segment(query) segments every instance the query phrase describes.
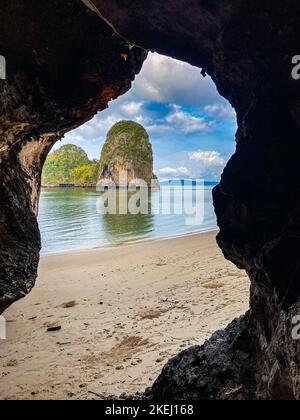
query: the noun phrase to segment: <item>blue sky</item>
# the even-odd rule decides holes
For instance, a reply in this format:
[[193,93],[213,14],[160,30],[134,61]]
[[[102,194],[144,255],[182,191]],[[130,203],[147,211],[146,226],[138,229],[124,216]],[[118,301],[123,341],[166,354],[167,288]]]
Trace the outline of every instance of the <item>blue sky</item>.
[[153,146],[155,171],[160,179],[175,178],[203,178],[207,180],[218,180],[225,164],[234,151],[235,143],[236,122],[235,113],[230,104],[218,94],[215,86],[209,77],[203,78],[199,69],[173,59],[156,54],[151,53],[146,61],[140,74],[136,79],[131,90],[126,94],[109,104],[109,109],[100,113],[87,123],[79,128],[67,134],[61,143],[56,144],[56,148],[69,143],[75,144],[85,149],[90,158],[99,158],[100,154],[107,132],[113,124],[121,120],[133,120],[142,124],[148,132]]

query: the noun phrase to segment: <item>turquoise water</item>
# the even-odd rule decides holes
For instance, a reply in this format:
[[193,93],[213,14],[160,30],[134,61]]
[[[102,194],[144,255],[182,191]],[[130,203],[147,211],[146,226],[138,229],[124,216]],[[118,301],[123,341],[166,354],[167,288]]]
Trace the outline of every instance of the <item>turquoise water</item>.
[[94,189],[42,189],[39,214],[39,222],[42,238],[42,254],[48,254],[87,249],[105,246],[118,245],[129,242],[150,239],[179,236],[186,234],[210,230],[216,227],[216,218],[213,210],[212,199],[212,186],[204,186],[202,190],[204,201],[203,207],[204,217],[193,221],[193,225],[189,222],[186,213],[178,214],[170,210],[169,215],[157,210],[171,200],[171,209],[175,208],[182,202],[182,195],[176,192],[171,195],[163,189],[149,193],[149,214],[100,214],[99,209],[99,202],[101,194]]

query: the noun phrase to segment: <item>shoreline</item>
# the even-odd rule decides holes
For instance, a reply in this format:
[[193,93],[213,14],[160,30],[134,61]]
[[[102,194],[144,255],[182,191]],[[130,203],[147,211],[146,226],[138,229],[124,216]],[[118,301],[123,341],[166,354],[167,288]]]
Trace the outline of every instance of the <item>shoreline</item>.
[[120,248],[124,247],[128,247],[132,245],[136,245],[146,243],[151,243],[170,240],[175,239],[188,237],[211,233],[218,233],[220,229],[216,228],[207,229],[207,230],[185,233],[173,236],[155,237],[137,240],[127,241],[122,243],[116,244],[110,244],[97,246],[89,248],[83,248],[73,249],[55,252],[47,253],[43,253],[42,250],[40,255],[41,259],[63,255],[72,254],[80,254],[88,252],[97,251],[104,249],[111,249],[111,250]]
[[7,340],[0,342],[0,394],[2,399],[47,399],[99,399],[92,392],[105,398],[111,395],[132,394],[144,390],[151,385],[169,359],[188,347],[201,344],[217,330],[224,328],[235,318],[246,312],[249,306],[249,281],[245,273],[225,260],[215,241],[216,231],[168,239],[138,243],[124,246],[50,256],[41,258],[37,283],[32,292],[24,299],[16,303],[4,313],[7,323]]

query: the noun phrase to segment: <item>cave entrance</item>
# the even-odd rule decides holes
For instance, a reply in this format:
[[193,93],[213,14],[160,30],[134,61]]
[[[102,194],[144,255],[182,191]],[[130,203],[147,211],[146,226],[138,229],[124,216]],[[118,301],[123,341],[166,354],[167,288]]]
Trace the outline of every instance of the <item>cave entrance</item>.
[[[203,77],[199,69],[188,64],[151,52],[130,91],[111,103],[108,109],[103,111],[86,124],[67,134],[61,143],[56,144],[44,167],[43,186],[75,185],[81,188],[65,191],[61,189],[47,188],[42,189],[39,220],[43,243],[42,253],[74,250],[160,237],[170,237],[217,228],[212,202],[211,190],[218,182],[225,164],[234,151],[233,139],[236,131],[236,115],[230,104],[219,95],[210,77]],[[143,178],[153,170],[152,180],[160,179],[161,192],[154,191],[142,200],[149,200],[149,206],[143,205],[139,207],[150,209],[147,214],[127,214],[129,209],[119,208],[123,198],[117,201],[117,214],[94,215],[98,196],[94,189],[99,177],[110,185],[116,182],[116,173],[127,172],[126,179],[138,188],[140,184],[135,179]],[[185,201],[179,190],[184,180],[195,186],[204,181],[205,193],[203,197],[205,210],[201,222],[192,224],[186,222],[190,215],[184,214],[185,207],[180,211],[179,201]],[[134,152],[134,131],[127,136],[121,131],[119,144],[116,136],[112,139],[109,147],[107,140],[109,131],[119,122],[124,122],[123,129],[127,130],[126,122],[132,122],[143,127],[150,141],[153,153],[149,164],[144,161],[147,150],[147,142],[138,152]],[[121,156],[111,157],[117,147]],[[162,195],[168,187],[173,191]],[[52,223],[57,229],[53,235]],[[99,159],[104,149],[106,153]],[[129,195],[128,202],[134,199]]]
[[[43,244],[40,276],[34,292],[11,309],[11,314],[21,309],[24,316],[32,321],[22,329],[24,335],[36,321],[48,332],[47,340],[53,351],[47,357],[47,366],[43,364],[37,381],[31,363],[22,366],[22,371],[31,377],[36,389],[42,389],[53,394],[52,384],[67,374],[71,377],[64,389],[55,390],[55,397],[83,393],[87,390],[100,390],[105,394],[137,391],[151,384],[165,362],[182,348],[197,344],[208,338],[215,329],[225,327],[228,321],[246,310],[248,298],[246,282],[230,265],[225,263],[215,243],[215,232],[204,233],[202,237],[187,234],[213,230],[216,226],[211,194],[228,159],[234,150],[235,114],[231,107],[217,92],[211,80],[202,76],[200,70],[189,65],[157,54],[151,54],[129,92],[110,104],[110,108],[100,113],[91,121],[66,135],[62,142],[56,145],[45,166],[40,204],[39,222]],[[132,121],[143,126],[149,135],[153,150],[154,171],[161,183],[160,191],[149,191],[150,210],[147,214],[121,213],[124,190],[118,195],[117,214],[100,215],[96,210],[99,194],[93,185],[99,173],[99,159],[108,131],[119,120]],[[171,207],[179,201],[176,191],[169,195],[162,194],[163,189],[171,180],[177,188],[186,179],[195,187],[198,179],[205,179],[205,224],[188,228],[181,214],[171,213]],[[45,347],[45,340],[37,337],[33,349],[28,341],[26,351],[38,358]],[[24,355],[17,344],[25,341],[16,330],[13,346],[19,357]],[[154,212],[161,201],[170,206],[170,213],[160,215]],[[104,163],[102,176],[111,178],[110,162]],[[135,177],[128,161],[121,167]],[[238,306],[232,296],[232,289],[240,293]],[[134,193],[129,192],[125,202],[132,200]],[[11,343],[5,358],[11,358]],[[18,386],[19,379],[15,377],[10,380]],[[82,386],[74,393],[74,383]],[[159,237],[172,238],[164,241],[156,241]],[[67,168],[68,162],[75,163],[75,167]],[[41,303],[52,300],[46,308]],[[147,370],[147,380],[142,376]],[[94,250],[101,245],[104,249]]]

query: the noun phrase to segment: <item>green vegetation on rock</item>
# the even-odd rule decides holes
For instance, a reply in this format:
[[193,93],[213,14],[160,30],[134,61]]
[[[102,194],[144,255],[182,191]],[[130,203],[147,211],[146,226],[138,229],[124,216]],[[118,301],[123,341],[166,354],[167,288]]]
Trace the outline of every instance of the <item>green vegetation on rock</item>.
[[136,179],[141,179],[145,181],[150,185],[151,181],[155,177],[153,173],[153,157],[152,146],[149,140],[149,136],[143,126],[133,121],[120,121],[113,126],[109,131],[107,135],[106,141],[103,147],[100,160],[100,181],[111,180],[118,186],[118,178],[120,171],[127,171],[129,181]]
[[[139,124],[132,121],[120,121],[113,126],[108,133],[106,142],[103,148],[102,157],[104,158],[106,154],[114,143],[115,147],[114,152],[119,151],[123,157],[137,157],[142,159],[146,162],[152,161],[152,149],[151,145],[149,141],[149,137],[144,127]],[[117,139],[116,143],[113,141]]]
[[90,161],[85,151],[81,148],[71,144],[63,146],[49,155],[44,166],[42,181],[42,185],[49,186],[55,186],[61,184],[74,184],[77,186],[96,185],[99,171],[99,161]]

